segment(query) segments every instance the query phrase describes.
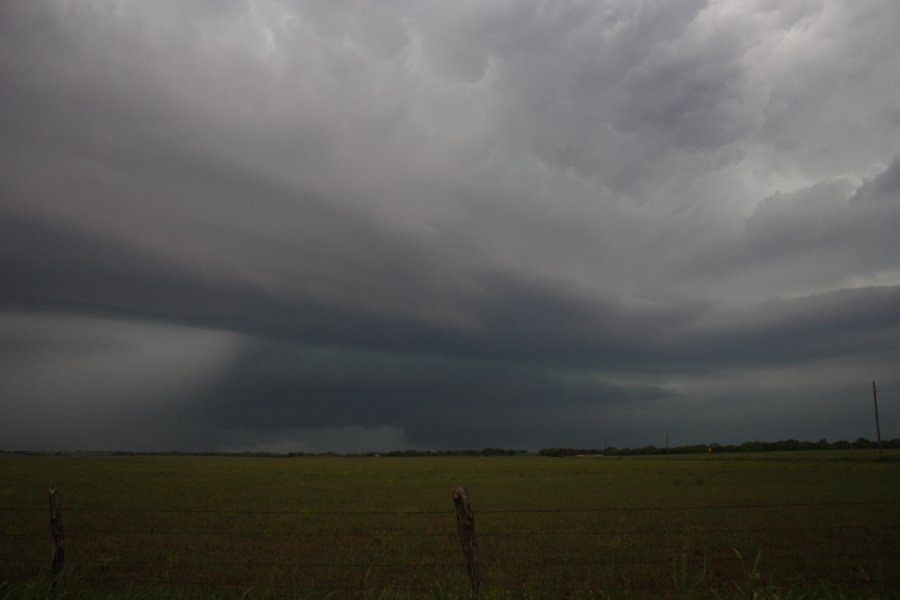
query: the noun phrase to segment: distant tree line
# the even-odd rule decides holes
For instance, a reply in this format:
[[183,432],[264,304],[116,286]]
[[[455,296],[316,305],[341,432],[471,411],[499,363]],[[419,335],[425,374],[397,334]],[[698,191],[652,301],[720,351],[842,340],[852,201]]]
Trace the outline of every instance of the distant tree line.
[[[861,437],[853,442],[842,440],[831,442],[821,438],[818,442],[801,441],[793,439],[771,442],[752,441],[737,445],[724,445],[716,443],[680,446],[668,448],[661,448],[653,445],[634,448],[618,448],[610,446],[602,449],[590,448],[545,448],[538,451],[538,455],[557,457],[583,455],[628,456],[671,454],[733,453],[752,452],[829,450],[866,449],[877,449],[878,443]],[[900,438],[882,442],[882,448],[900,448]]]
[[455,456],[521,456],[530,454],[528,450],[495,448],[478,449],[438,450],[396,450],[380,452],[354,453],[337,453],[332,451],[320,452],[294,452],[284,453],[251,451],[237,452],[167,451],[52,451],[8,450],[0,449],[0,454],[38,455],[101,455],[124,456],[230,456],[241,457],[286,458],[308,456],[331,457],[373,457],[377,456],[398,457]]
[[367,453],[361,456],[413,457],[432,456],[509,456],[526,455],[530,453],[526,450],[521,450],[497,448],[490,447],[479,450],[466,449],[450,450],[434,450],[430,451],[422,450],[399,450],[376,453]]
[[[610,446],[601,449],[593,448],[543,448],[536,453],[541,456],[560,457],[583,455],[630,456],[673,454],[737,453],[752,452],[826,450],[877,449],[878,443],[861,437],[853,442],[842,440],[832,442],[822,439],[817,442],[800,441],[792,439],[773,442],[752,441],[736,445],[723,445],[718,443],[689,445],[666,448],[652,445],[634,448],[618,448]],[[533,454],[526,450],[489,447],[481,449],[431,450],[397,450],[380,452],[352,453],[321,452],[315,453],[294,452],[288,453],[260,452],[186,452],[172,451],[164,452],[114,451],[54,451],[48,452],[34,451],[0,450],[0,454],[55,455],[135,455],[198,456],[232,456],[286,458],[308,456],[359,457],[408,457],[471,456],[521,456]],[[884,449],[900,449],[900,438],[881,441]]]

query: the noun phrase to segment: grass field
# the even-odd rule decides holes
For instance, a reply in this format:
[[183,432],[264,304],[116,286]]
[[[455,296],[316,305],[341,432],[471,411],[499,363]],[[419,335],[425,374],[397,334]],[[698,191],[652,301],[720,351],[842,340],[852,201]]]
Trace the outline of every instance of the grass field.
[[633,458],[451,457],[419,458],[112,456],[73,455],[47,456],[0,455],[0,598],[47,597],[49,563],[48,488],[51,483],[61,489],[66,537],[66,571],[51,596],[73,598],[267,597],[322,598],[464,598],[467,585],[450,492],[459,483],[467,485],[475,508],[483,598],[815,598],[892,598],[900,595],[900,453],[880,463],[868,451]]

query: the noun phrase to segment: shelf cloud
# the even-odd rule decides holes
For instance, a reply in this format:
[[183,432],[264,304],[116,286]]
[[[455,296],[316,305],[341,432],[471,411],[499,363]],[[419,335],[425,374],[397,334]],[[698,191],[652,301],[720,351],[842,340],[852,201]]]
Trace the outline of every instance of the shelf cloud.
[[0,363],[0,449],[361,451],[401,448],[657,445],[669,429],[673,443],[871,437],[870,384],[879,380],[884,436],[900,438],[900,376],[900,47],[893,41],[900,24],[897,2],[731,0],[672,2],[418,2],[354,3],[258,1],[136,3],[51,1],[4,3],[0,9]]

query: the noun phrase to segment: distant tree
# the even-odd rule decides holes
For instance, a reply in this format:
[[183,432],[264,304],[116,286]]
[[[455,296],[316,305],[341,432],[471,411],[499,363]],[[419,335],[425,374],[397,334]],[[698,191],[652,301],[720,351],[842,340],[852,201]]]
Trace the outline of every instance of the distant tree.
[[574,456],[578,454],[577,450],[570,448],[546,448],[538,451],[538,454],[542,456],[550,456],[557,457],[570,456]]

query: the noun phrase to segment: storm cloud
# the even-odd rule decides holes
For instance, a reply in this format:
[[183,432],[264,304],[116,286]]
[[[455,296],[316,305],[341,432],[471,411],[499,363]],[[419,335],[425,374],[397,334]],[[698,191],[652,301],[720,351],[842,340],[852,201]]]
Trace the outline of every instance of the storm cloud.
[[891,0],[507,2],[131,2],[7,1],[0,8],[0,404],[0,447],[9,449],[280,450],[641,445],[660,442],[670,430],[673,443],[872,437],[868,385],[878,379],[885,437],[900,437],[900,79],[900,5]]

